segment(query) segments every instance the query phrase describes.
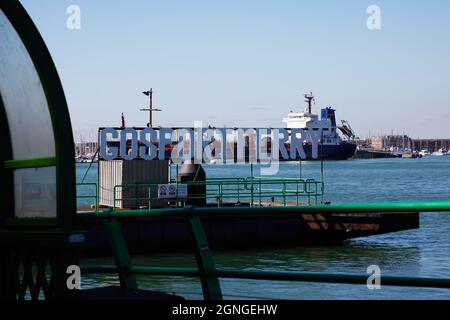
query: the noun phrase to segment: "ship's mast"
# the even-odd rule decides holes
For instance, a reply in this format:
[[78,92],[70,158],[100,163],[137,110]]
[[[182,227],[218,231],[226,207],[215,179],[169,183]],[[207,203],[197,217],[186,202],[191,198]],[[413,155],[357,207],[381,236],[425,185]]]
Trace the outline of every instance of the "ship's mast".
[[315,101],[314,98],[314,96],[312,92],[309,93],[311,94],[304,94],[305,98],[305,102],[307,102],[307,106],[308,114],[311,114],[312,112],[312,102]]

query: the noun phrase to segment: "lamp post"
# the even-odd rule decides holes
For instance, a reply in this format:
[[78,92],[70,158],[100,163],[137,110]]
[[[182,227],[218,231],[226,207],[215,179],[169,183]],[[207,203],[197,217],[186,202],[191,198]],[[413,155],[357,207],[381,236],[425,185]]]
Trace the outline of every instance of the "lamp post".
[[153,126],[152,118],[153,116],[153,112],[156,111],[162,111],[162,110],[157,108],[153,108],[153,91],[151,87],[149,91],[143,91],[142,93],[147,96],[149,97],[149,108],[141,108],[140,111],[148,111],[149,113],[149,122],[147,126],[150,128],[154,127]]

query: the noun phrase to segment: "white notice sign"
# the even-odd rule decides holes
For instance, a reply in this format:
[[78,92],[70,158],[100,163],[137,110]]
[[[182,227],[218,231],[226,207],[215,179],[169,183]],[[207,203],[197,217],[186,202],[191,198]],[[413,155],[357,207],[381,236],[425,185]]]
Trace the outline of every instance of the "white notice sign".
[[161,199],[170,199],[183,198],[187,198],[187,185],[185,184],[159,184],[158,187],[158,198]]

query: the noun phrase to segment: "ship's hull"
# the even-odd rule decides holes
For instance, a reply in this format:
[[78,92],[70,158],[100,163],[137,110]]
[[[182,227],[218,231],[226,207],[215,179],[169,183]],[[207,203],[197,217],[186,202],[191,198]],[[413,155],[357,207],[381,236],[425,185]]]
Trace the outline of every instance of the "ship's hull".
[[[342,142],[337,145],[326,145],[326,144],[318,146],[318,158],[313,158],[312,153],[312,147],[310,144],[302,145],[305,152],[306,158],[301,160],[313,161],[314,160],[346,160],[350,158],[355,154],[356,148],[356,144],[346,142]],[[280,161],[287,161],[300,160],[300,157],[297,157],[297,159],[292,159],[288,160],[282,159],[280,154]]]
[[[214,250],[229,250],[258,248],[289,247],[305,245],[329,245],[353,238],[419,228],[419,212],[385,213],[381,212],[369,213],[326,214],[322,213],[302,214],[275,210],[270,213],[266,211],[250,213],[241,210],[233,204],[228,204],[235,209],[233,213],[211,216],[206,215],[201,218],[211,246]],[[192,245],[190,238],[190,231],[184,217],[153,217],[149,216],[139,218],[123,216],[116,217],[120,224],[129,249],[133,254],[153,254],[161,252],[190,252]],[[95,215],[76,217],[79,228],[86,231],[86,241],[82,251],[82,255],[90,256],[110,254],[111,247],[103,219]]]
[[[313,159],[312,150],[312,144],[304,144],[303,149],[305,153],[306,158],[301,157],[297,154],[297,158],[290,158],[290,146],[287,142],[285,146],[289,157],[288,159],[283,158],[281,150],[280,152],[278,160],[283,162],[288,161],[294,161],[303,160],[307,161],[326,160],[346,160],[353,157],[355,153],[357,148],[356,144],[346,142],[342,142],[337,145],[326,144],[318,146],[318,157]],[[249,155],[249,149],[245,147],[245,162],[251,162]],[[270,154],[270,146],[269,150],[264,150]],[[235,145],[235,156],[237,153]],[[237,162],[236,157],[233,161]]]
[[[357,145],[355,144],[342,141],[338,144],[323,144],[318,146],[318,157],[313,159],[312,152],[312,144],[303,144],[303,149],[307,158],[302,158],[297,154],[296,158],[289,157],[288,159],[284,159],[280,150],[279,161],[290,161],[303,160],[307,161],[320,160],[346,160],[350,158],[355,154]],[[173,145],[167,145],[164,149],[165,160],[171,160],[174,147]],[[251,162],[251,153],[247,145],[244,150],[243,162]],[[238,152],[236,142],[234,145],[234,162],[239,162],[237,158]],[[289,156],[290,156],[290,144],[286,142],[285,146]],[[119,146],[118,142],[108,142],[108,146]],[[270,144],[264,152],[270,153]],[[203,159],[204,163],[210,163],[209,159]],[[211,155],[215,156],[215,150],[213,150]],[[142,158],[136,157],[137,161]],[[118,161],[120,158],[116,158]],[[231,158],[232,162],[233,158]]]

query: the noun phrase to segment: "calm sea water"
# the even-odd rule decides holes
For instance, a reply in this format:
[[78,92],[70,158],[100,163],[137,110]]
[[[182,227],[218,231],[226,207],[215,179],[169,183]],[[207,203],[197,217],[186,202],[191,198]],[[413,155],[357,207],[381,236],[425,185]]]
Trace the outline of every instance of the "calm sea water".
[[[421,225],[420,229],[350,240],[335,246],[313,246],[273,250],[248,250],[214,253],[215,262],[218,267],[252,270],[314,271],[365,274],[369,265],[378,265],[381,269],[382,275],[400,275],[438,277],[450,277],[450,213],[423,213],[421,217]],[[450,157],[428,157],[420,159],[386,159],[335,161],[324,162],[325,200],[334,203],[344,203],[386,201],[411,201],[444,200],[450,199]],[[272,299],[450,299],[450,290],[394,287],[382,285],[381,290],[370,290],[365,286],[291,282],[220,279],[225,298],[232,299],[265,298]],[[140,288],[151,288],[179,294],[190,299],[202,299],[199,279],[191,278],[145,276],[139,278]],[[161,255],[133,257],[135,264],[158,266],[195,266],[194,256],[190,254]],[[205,167],[208,177],[244,177],[250,175],[250,165],[234,165],[226,166],[216,165]],[[84,276],[84,286],[114,284],[118,283],[117,276]],[[321,179],[320,163],[304,162],[302,166],[302,176]],[[278,175],[284,177],[299,177],[299,164],[290,163],[281,165]],[[95,163],[86,176],[85,182],[97,182],[97,168]],[[80,182],[88,167],[88,164],[77,164],[77,178]],[[106,262],[106,258],[88,262]],[[84,188],[80,193],[90,192]],[[256,166],[253,171],[258,174]]]

